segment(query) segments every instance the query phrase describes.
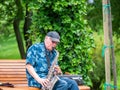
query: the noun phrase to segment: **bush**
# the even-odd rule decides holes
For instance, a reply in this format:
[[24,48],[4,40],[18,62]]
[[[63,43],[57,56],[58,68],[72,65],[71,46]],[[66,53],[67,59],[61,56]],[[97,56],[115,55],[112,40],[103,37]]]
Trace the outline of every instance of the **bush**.
[[[35,9],[36,12],[33,12],[33,18],[32,16],[33,21],[33,25],[30,32],[34,33],[35,34],[31,36],[34,37],[38,36],[40,39],[41,42],[48,31],[55,30],[60,33],[61,38],[61,42],[58,46],[59,53],[60,51],[59,63],[64,73],[65,71],[69,72],[73,74],[81,74],[86,82],[88,82],[87,85],[89,82],[88,71],[90,70],[92,66],[91,53],[91,49],[94,45],[93,36],[92,37],[92,32],[89,27],[88,27],[86,19],[85,21],[86,9],[86,1],[84,0],[78,1],[80,0],[65,1],[67,0],[52,1],[38,0],[38,2],[36,1],[32,3],[32,2],[28,5],[30,6],[29,9]],[[39,36],[39,32],[41,33]],[[35,39],[33,37],[34,41],[36,38]]]
[[[103,39],[104,40],[102,36],[103,36],[103,33],[99,33],[99,34],[96,32],[94,32],[95,48],[93,49],[94,53],[93,52],[92,58],[94,63],[94,67],[93,69],[89,74],[91,80],[93,85],[92,85],[91,89],[94,90],[103,90],[101,89],[105,86],[103,86],[105,82],[105,61],[101,54],[102,52],[102,50],[104,43]],[[119,72],[120,72],[119,68],[120,64],[119,59],[120,58],[119,55],[120,51],[119,50],[119,45],[120,47],[119,43],[120,45],[119,39],[116,38],[116,36],[113,37],[114,43],[114,47],[115,55],[116,59],[115,57],[116,63],[117,77],[118,78],[117,81],[118,85],[120,81],[118,81],[119,79]],[[111,84],[113,84],[113,80],[112,67],[112,63],[111,64]],[[110,61],[112,62],[112,60]]]

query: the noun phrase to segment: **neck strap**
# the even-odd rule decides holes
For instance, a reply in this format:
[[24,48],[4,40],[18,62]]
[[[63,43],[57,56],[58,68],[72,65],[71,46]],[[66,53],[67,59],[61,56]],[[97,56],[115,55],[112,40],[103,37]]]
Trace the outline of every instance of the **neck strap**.
[[44,42],[45,52],[46,57],[48,68],[49,70],[50,66],[50,58],[48,54],[47,55],[47,50]]

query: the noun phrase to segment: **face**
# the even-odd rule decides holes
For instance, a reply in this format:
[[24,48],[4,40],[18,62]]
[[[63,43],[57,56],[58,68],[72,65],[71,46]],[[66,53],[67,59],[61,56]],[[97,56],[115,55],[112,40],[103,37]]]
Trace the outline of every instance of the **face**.
[[53,51],[53,47],[54,49],[57,45],[57,42],[52,41],[52,39],[50,37],[46,36],[45,39],[45,45],[47,49],[51,51],[52,49]]

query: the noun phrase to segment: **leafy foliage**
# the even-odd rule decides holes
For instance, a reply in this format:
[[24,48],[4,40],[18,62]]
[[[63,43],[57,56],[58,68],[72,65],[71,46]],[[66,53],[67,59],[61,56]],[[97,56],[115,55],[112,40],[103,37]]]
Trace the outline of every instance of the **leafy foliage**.
[[4,37],[9,36],[12,31],[12,33],[14,32],[9,29],[12,29],[11,23],[12,23],[13,18],[15,15],[14,11],[15,13],[16,9],[15,11],[15,5],[13,4],[15,4],[13,0],[9,1],[11,0],[1,0],[0,3],[0,13],[1,11],[0,16],[0,37],[1,39],[4,35]]
[[92,86],[91,89],[94,90],[102,90],[103,86],[103,84],[105,81],[105,66],[104,61],[105,63],[104,58],[104,56],[103,58],[101,54],[102,50],[103,47],[102,47],[104,44],[102,34],[103,36],[103,33],[99,35],[97,32],[93,32],[95,33],[93,34],[95,38],[94,37],[95,48],[92,50],[94,51],[92,56],[93,64],[93,68],[90,72],[89,75],[92,82]]
[[[58,49],[60,53],[59,62],[60,65],[64,73],[65,71],[69,72],[73,74],[80,74],[83,76],[84,80],[88,81],[89,80],[88,73],[92,66],[91,53],[91,49],[94,45],[93,42],[92,32],[89,27],[88,27],[86,19],[85,21],[86,9],[86,4],[85,0],[80,0],[82,1],[76,0],[70,0],[72,1],[64,0],[52,0],[54,1],[48,0],[49,1],[43,0],[37,0],[35,1],[31,1],[29,4],[29,10],[31,10],[33,11],[33,15],[32,19],[33,21],[31,29],[29,32],[30,32],[33,39],[34,40],[39,37],[39,39],[41,42],[48,31],[55,30],[59,33],[61,37],[61,41],[58,46]],[[40,36],[39,34],[40,32]]]
[[120,34],[120,21],[119,23],[120,17],[119,16],[120,14],[119,9],[120,11],[120,7],[119,4],[120,6],[120,1],[116,0],[111,0],[111,9],[112,17],[113,31],[117,36],[118,38]]
[[[101,36],[101,32],[104,32],[102,31],[103,29],[103,21],[102,16],[103,18],[102,12],[102,8],[103,8],[102,4],[102,0],[94,0],[94,3],[92,4],[88,4],[88,8],[89,7],[87,11],[87,16],[88,22],[90,26],[93,29],[91,30],[97,31]],[[94,68],[93,73],[95,74],[90,76],[93,84],[93,88],[96,88],[96,90],[101,90],[101,89],[100,85],[104,83],[101,81],[105,81],[105,79],[103,71],[102,72],[100,71],[104,69],[104,68],[102,59],[101,58],[100,60],[101,56],[96,56],[97,53],[98,55],[99,50],[97,50],[101,47],[100,46],[99,44],[99,48],[96,47],[96,50],[94,50],[93,61],[95,64],[95,70]],[[112,29],[114,36],[119,37],[120,33],[119,35],[120,31],[120,21],[119,23],[120,18],[119,16],[120,12],[118,12],[120,9],[120,5],[119,7],[120,1],[116,0],[110,0],[111,5],[110,5],[112,17],[111,19],[112,21],[112,27],[113,27]],[[98,41],[95,43],[100,44],[100,43]],[[100,42],[102,41],[100,38]],[[119,47],[118,44],[117,47]],[[95,39],[97,40],[96,37]],[[95,87],[98,86],[97,88]],[[101,73],[98,73],[99,72]]]
[[[93,30],[99,32],[104,28],[102,27],[103,25],[103,21],[102,16],[103,18],[102,14],[103,16],[102,11],[102,7],[103,9],[102,4],[102,0],[94,0],[94,3],[92,4],[88,4],[88,8],[89,7],[87,11],[87,16],[88,22],[92,29]],[[120,34],[120,21],[119,23],[120,17],[119,18],[120,12],[117,11],[120,11],[120,5],[119,7],[120,1],[118,0],[110,0],[111,6],[110,4],[111,8],[110,6],[111,10],[112,18],[111,17],[112,23],[112,25],[113,29],[112,27],[113,33],[117,35],[118,38]]]

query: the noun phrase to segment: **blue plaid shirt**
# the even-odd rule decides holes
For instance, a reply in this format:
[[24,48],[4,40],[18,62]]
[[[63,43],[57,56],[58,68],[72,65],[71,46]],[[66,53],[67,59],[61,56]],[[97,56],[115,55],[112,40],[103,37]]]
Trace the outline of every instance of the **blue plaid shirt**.
[[[48,57],[49,57],[50,61],[50,66],[53,61],[56,55],[56,51],[54,50],[51,51],[51,52],[45,49],[45,47],[44,43],[38,43],[33,45],[28,49],[27,53],[26,62],[27,65],[28,63],[32,65],[35,71],[39,76],[41,78],[46,78],[46,77],[48,73],[48,65],[46,57],[46,52]],[[31,76],[27,70],[26,68],[26,73],[28,81],[28,86],[31,86],[41,88],[42,87],[41,84],[40,84]]]

